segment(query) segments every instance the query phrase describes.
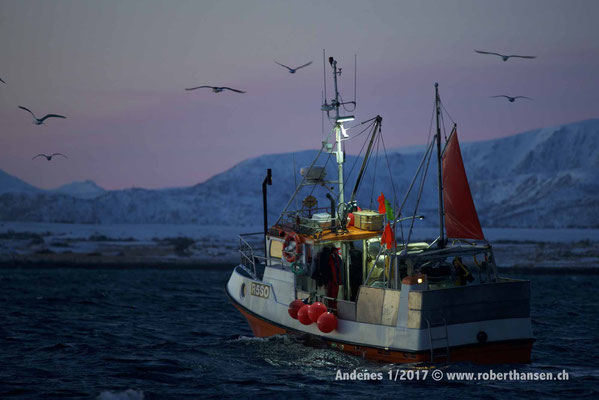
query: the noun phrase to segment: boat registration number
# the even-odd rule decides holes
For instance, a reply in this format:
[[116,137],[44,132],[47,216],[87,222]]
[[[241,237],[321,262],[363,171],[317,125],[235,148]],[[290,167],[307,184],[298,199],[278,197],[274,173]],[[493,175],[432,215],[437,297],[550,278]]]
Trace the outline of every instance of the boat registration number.
[[262,284],[260,284],[252,282],[250,287],[250,291],[251,295],[264,298],[269,298],[270,290],[270,286]]

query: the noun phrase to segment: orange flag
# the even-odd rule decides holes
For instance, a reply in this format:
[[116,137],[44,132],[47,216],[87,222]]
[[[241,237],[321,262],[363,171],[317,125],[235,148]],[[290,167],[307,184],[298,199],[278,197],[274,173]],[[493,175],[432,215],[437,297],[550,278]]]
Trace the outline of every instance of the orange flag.
[[388,222],[381,237],[381,245],[386,245],[387,249],[391,249],[394,246],[395,242],[395,238],[394,233],[391,227],[389,222]]
[[383,193],[381,191],[381,195],[377,198],[379,205],[378,210],[379,214],[384,214],[386,213],[385,198]]

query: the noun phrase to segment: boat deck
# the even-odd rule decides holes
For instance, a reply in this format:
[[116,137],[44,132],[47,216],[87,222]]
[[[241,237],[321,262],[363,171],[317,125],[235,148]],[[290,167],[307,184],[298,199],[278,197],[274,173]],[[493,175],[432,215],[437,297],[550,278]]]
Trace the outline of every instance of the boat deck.
[[381,235],[383,231],[381,228],[381,230],[373,231],[360,229],[353,226],[348,226],[346,232],[330,232],[323,233],[323,235],[317,238],[313,239],[313,244],[319,244],[342,241],[350,241],[367,239],[376,237]]

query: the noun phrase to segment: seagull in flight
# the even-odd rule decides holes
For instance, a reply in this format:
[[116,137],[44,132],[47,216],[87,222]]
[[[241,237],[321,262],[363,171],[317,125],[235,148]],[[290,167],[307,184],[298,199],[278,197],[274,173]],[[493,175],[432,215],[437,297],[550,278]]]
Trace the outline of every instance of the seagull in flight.
[[536,58],[536,56],[532,56],[514,55],[503,55],[498,53],[482,51],[478,50],[473,50],[479,54],[483,54],[496,55],[502,58],[504,62],[509,60],[507,59],[512,58],[519,58],[532,59]]
[[505,95],[498,95],[496,96],[490,96],[493,98],[503,97],[507,99],[508,101],[513,103],[516,99],[520,98],[532,100],[534,99],[524,96],[517,96],[513,97]]
[[198,86],[200,87],[186,88],[184,89],[188,91],[199,89],[202,88],[210,88],[215,93],[219,93],[225,90],[228,90],[239,93],[245,93],[245,91],[243,91],[235,89],[228,87],[224,87],[206,86]]
[[32,160],[36,158],[42,156],[40,157],[44,157],[49,161],[51,161],[52,157],[59,155],[64,157],[65,159],[69,158],[67,156],[61,153],[53,153],[52,155],[48,155],[41,153],[32,158]]
[[291,68],[276,61],[273,61],[277,64],[289,70],[289,73],[293,74],[299,69],[310,65],[311,63],[312,65],[312,61],[309,62],[305,64],[295,68]]
[[66,117],[61,115],[53,114],[48,114],[41,118],[36,118],[33,112],[27,108],[26,108],[22,106],[18,106],[18,108],[22,109],[29,112],[33,117],[33,124],[38,125],[42,125],[46,119],[51,118],[61,118],[65,119]]

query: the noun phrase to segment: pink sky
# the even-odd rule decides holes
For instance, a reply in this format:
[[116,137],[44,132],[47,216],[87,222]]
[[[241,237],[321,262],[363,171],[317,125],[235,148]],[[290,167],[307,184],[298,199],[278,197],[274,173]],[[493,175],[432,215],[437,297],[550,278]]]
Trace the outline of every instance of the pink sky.
[[[97,1],[0,1],[0,35],[3,39],[0,77],[8,83],[0,86],[0,169],[40,187],[51,188],[76,180],[91,179],[106,188],[187,186],[199,183],[243,160],[267,153],[287,152],[319,147],[321,137],[322,48],[337,59],[344,72],[339,82],[346,101],[353,97],[353,55],[358,54],[358,107],[355,113],[359,122],[382,114],[384,139],[389,148],[425,143],[433,104],[434,82],[438,80],[444,104],[458,124],[462,141],[484,140],[557,124],[598,117],[599,60],[599,1],[348,1]],[[32,126],[30,116],[16,105],[26,106],[38,114],[55,113],[66,115],[66,120],[49,120],[43,126]],[[227,92],[217,94],[201,90],[186,93],[185,86],[220,85],[247,90],[246,94]],[[533,60],[514,59],[504,63],[498,57],[475,54],[474,49],[539,56]],[[512,103],[488,97],[496,94],[525,95],[535,100]],[[56,152],[68,154],[69,160],[30,160],[35,154]],[[272,60],[288,65],[313,64],[291,75]]]

